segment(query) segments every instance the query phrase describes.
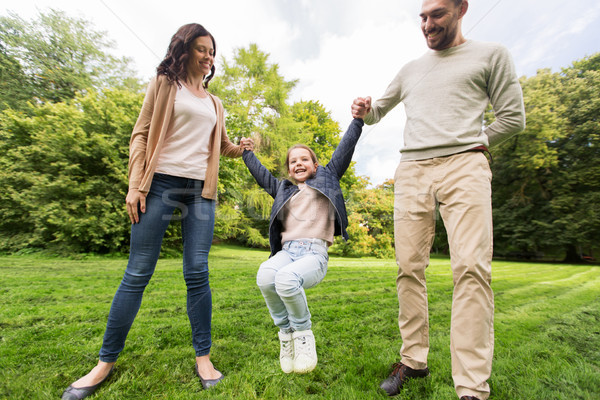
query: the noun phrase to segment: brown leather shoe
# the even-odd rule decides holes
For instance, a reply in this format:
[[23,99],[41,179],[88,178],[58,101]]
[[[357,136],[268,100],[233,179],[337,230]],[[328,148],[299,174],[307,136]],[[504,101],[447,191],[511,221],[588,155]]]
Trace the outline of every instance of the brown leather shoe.
[[393,370],[389,377],[380,384],[380,388],[386,392],[388,396],[394,396],[398,394],[406,381],[412,378],[421,378],[429,376],[429,372],[428,368],[420,369],[413,369],[401,363],[395,363],[393,366]]
[[472,396],[463,396],[459,399],[462,400],[479,400],[479,398]]

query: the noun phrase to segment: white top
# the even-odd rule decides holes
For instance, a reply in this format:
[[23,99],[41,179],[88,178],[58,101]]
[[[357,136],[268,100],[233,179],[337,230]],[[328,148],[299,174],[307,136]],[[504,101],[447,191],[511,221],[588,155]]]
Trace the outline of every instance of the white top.
[[[501,45],[468,40],[464,44],[439,51],[431,50],[418,59],[405,65],[390,84],[384,95],[373,104],[372,110],[364,119],[366,124],[376,123],[401,101],[405,105],[407,119],[403,135],[402,161],[425,159],[455,154],[479,146],[489,146],[500,142],[523,129],[525,124],[525,113],[521,89],[509,51]],[[487,127],[483,127],[483,115],[490,102],[497,119]]]
[[156,172],[175,176],[201,180],[205,179],[208,158],[210,154],[209,147],[209,140],[216,123],[217,118],[214,105],[210,97],[200,98],[183,86],[178,89],[175,99],[173,113],[164,143],[159,156]]

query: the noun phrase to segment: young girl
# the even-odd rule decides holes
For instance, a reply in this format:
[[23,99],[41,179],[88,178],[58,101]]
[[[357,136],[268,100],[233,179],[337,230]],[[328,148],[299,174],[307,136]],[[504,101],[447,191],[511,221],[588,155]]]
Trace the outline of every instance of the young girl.
[[296,184],[287,179],[278,180],[260,163],[252,151],[244,150],[243,160],[259,185],[265,189],[274,199],[271,213],[269,230],[271,257],[261,265],[257,274],[257,281],[275,325],[279,327],[280,351],[280,364],[283,372],[307,373],[313,370],[317,363],[315,340],[311,327],[311,320],[304,289],[312,287],[321,282],[327,271],[328,254],[327,249],[332,243],[335,235],[341,235],[347,240],[347,216],[343,197],[339,182],[350,163],[357,141],[361,135],[363,123],[362,119],[354,119],[326,167],[319,166],[315,152],[305,145],[296,145],[289,149],[286,160],[289,176]]

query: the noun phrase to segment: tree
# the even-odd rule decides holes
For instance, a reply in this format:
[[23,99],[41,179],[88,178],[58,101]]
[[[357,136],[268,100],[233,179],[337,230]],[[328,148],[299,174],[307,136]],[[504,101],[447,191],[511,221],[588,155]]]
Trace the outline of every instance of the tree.
[[[0,250],[49,249],[58,252],[111,252],[127,250],[129,229],[123,203],[127,187],[128,144],[132,128],[137,118],[143,96],[139,93],[121,89],[88,90],[76,93],[72,99],[55,102],[32,102],[25,113],[9,108],[0,114],[0,185],[6,189],[0,193]],[[277,65],[269,64],[267,55],[254,46],[237,52],[233,62],[224,61],[224,74],[211,82],[211,89],[222,98],[227,110],[226,118],[230,138],[236,143],[242,136],[255,136],[262,161],[278,176],[287,176],[283,163],[288,146],[300,142],[314,146],[325,164],[339,141],[339,126],[318,102],[303,102],[289,106],[286,102],[294,82],[287,82],[278,72]],[[232,240],[254,246],[268,247],[267,233],[272,198],[257,186],[241,160],[225,158],[221,160],[215,239]],[[164,239],[165,250],[180,249],[181,235],[179,224],[171,224]],[[348,173],[347,190],[358,181],[351,166]],[[15,77],[21,70],[7,55],[6,59]]]
[[558,162],[554,168],[553,193],[550,205],[556,218],[552,222],[552,228],[557,234],[556,238],[567,250],[566,261],[580,261],[583,252],[590,254],[600,241],[600,70],[600,53],[575,63],[571,67],[563,70],[562,74],[565,88],[562,92],[562,101],[565,106],[566,134],[551,144],[558,154]]
[[[279,73],[277,65],[269,63],[267,54],[258,49],[254,43],[247,48],[236,49],[232,61],[222,58],[222,69],[211,82],[210,90],[221,98],[226,110],[226,125],[230,139],[236,142],[242,137],[254,137],[262,162],[270,169],[278,165],[279,157],[289,135],[289,119],[285,119],[288,114],[289,107],[286,102],[295,82],[286,80]],[[268,218],[272,201],[269,195],[255,185],[254,180],[241,160],[237,159],[221,158],[219,177],[219,204],[216,216],[215,237],[222,240],[233,240],[250,245],[264,247],[268,246]]]
[[[19,96],[42,102],[57,102],[75,97],[77,92],[83,92],[92,88],[98,90],[109,87],[126,87],[139,91],[140,85],[129,65],[130,60],[126,58],[115,58],[108,51],[114,48],[114,43],[107,39],[106,33],[94,30],[92,25],[89,21],[69,17],[63,12],[50,9],[48,13],[40,13],[37,20],[26,21],[14,13],[0,17],[0,48],[4,56],[18,62],[28,84],[12,86],[12,93],[19,91]],[[0,103],[10,100],[10,93],[2,92]]]
[[30,101],[30,95],[33,91],[32,83],[29,77],[23,71],[18,61],[6,53],[6,49],[0,45],[0,111],[9,108],[23,110],[26,108],[28,99]]
[[[294,104],[291,109],[291,118],[297,125],[298,131],[294,137],[298,143],[306,144],[314,150],[320,163],[326,165],[341,140],[341,130],[339,124],[331,118],[331,113],[324,108],[324,106],[317,101],[301,101]],[[351,191],[364,188],[367,184],[358,178],[355,172],[353,161],[340,182],[343,193],[346,199],[351,195]],[[281,169],[284,176],[287,175],[287,166],[282,165]],[[289,142],[287,148],[297,143]]]
[[553,247],[555,241],[555,233],[550,231],[549,223],[554,217],[548,201],[552,196],[552,171],[558,160],[558,154],[551,144],[564,135],[564,111],[560,101],[562,83],[559,75],[548,70],[539,70],[536,76],[521,81],[523,89],[527,120],[527,128],[492,150],[493,156],[492,169],[494,177],[492,184],[493,188],[494,222],[495,252],[498,255],[513,253],[531,253]]
[[28,249],[48,249],[61,253],[97,252],[102,253],[124,251],[128,242],[129,230],[124,204],[127,187],[128,142],[142,102],[142,95],[122,90],[108,90],[102,93],[89,92],[85,95],[78,95],[70,102],[50,103],[33,107],[31,116],[11,110],[0,113],[0,186],[4,187],[0,194],[0,250],[13,252]]
[[394,257],[394,225],[393,221],[394,187],[393,180],[389,180],[373,189],[366,188],[368,182],[363,178],[359,178],[361,184],[354,187],[347,199],[347,209],[349,216],[349,224],[348,228],[349,240],[345,242],[338,238],[331,248],[331,252],[345,256],[352,256],[356,257],[372,255],[379,257]]
[[[246,48],[237,49],[232,61],[222,60],[223,70],[211,83],[211,90],[221,98],[227,112],[226,120],[229,137],[236,141],[243,136],[251,136],[255,139],[257,155],[261,161],[276,177],[285,178],[288,174],[285,158],[288,148],[297,143],[303,143],[313,148],[322,164],[326,164],[340,141],[340,125],[332,119],[330,113],[317,101],[302,101],[288,106],[289,95],[296,82],[287,80],[279,74],[278,66],[269,62],[268,55],[253,44]],[[266,192],[257,186],[241,160],[222,158],[219,177],[219,206],[217,212],[215,235],[218,239],[236,241],[255,246],[267,246],[269,216],[273,200]],[[346,195],[355,187],[360,187],[362,183],[351,165],[341,183]]]
[[600,123],[598,119],[600,112],[600,53],[575,63],[557,74],[541,69],[534,77],[522,79],[527,118],[527,127],[525,131],[510,139],[493,150],[494,155],[492,167],[494,173],[493,192],[496,254],[505,255],[511,254],[534,256],[542,252],[551,252],[554,258],[564,256],[566,261],[580,261],[583,252],[590,254],[600,241],[600,158],[599,141]]

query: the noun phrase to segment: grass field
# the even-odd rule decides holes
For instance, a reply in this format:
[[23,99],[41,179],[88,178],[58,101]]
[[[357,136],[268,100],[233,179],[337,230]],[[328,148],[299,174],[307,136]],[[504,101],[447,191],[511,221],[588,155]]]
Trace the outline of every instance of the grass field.
[[[308,292],[319,356],[318,369],[307,375],[284,374],[279,370],[277,334],[254,279],[259,264],[268,257],[267,252],[215,245],[211,253],[211,284],[213,292],[213,363],[227,375],[222,385],[208,392],[202,391],[193,371],[194,358],[185,306],[185,288],[179,259],[160,260],[114,374],[92,399],[386,399],[376,388],[398,357],[400,342],[397,325],[396,266],[392,260],[331,258],[326,279]],[[496,297],[495,329],[496,335],[494,369],[490,380],[492,399],[600,399],[600,267],[506,262],[493,262],[493,285]],[[76,260],[30,256],[0,257],[0,399],[58,399],[65,387],[96,364],[110,303],[124,271],[126,260],[101,257]],[[449,330],[452,287],[449,259],[434,259],[428,269],[431,333],[430,378],[410,382],[397,399],[455,399],[450,367]]]

